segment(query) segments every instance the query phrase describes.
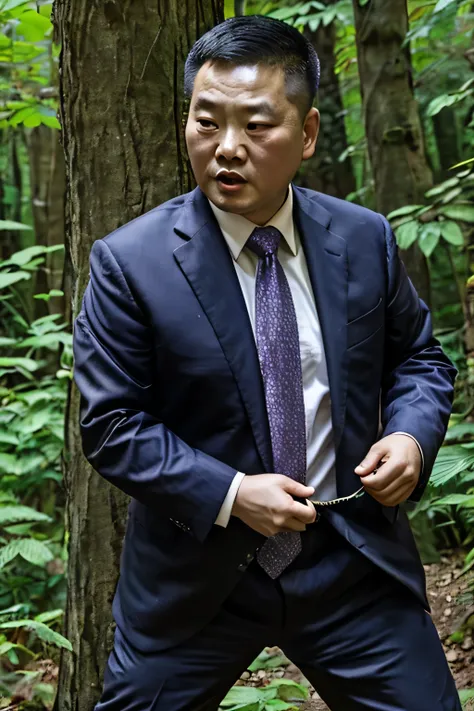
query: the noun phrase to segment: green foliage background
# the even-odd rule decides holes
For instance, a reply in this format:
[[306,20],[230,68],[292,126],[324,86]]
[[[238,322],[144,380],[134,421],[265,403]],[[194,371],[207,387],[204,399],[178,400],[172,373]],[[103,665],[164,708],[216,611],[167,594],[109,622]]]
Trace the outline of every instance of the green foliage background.
[[[59,47],[52,42],[51,3],[40,1],[0,0],[0,505],[0,706],[12,699],[20,679],[28,688],[22,708],[51,708],[55,692],[54,683],[45,682],[34,663],[49,658],[58,661],[58,648],[71,646],[60,633],[65,597],[64,575],[67,547],[61,468],[65,409],[72,368],[70,324],[50,307],[64,294],[59,289],[38,290],[50,248],[37,243],[33,217],[29,154],[25,144],[30,132],[41,126],[53,131],[61,129],[57,118],[57,71]],[[430,263],[435,332],[459,370],[454,411],[446,442],[438,458],[427,495],[410,515],[426,561],[436,559],[440,548],[464,546],[466,571],[474,566],[474,487],[473,356],[465,341],[470,327],[468,304],[473,277],[474,221],[474,3],[470,0],[408,0],[409,44],[413,70],[412,80],[421,115],[428,158],[437,182],[422,205],[407,205],[389,215],[402,251],[417,242]],[[352,0],[296,2],[249,0],[246,4],[225,0],[226,17],[233,16],[237,5],[249,14],[265,14],[287,21],[302,31],[316,32],[322,28],[336,28],[335,65],[342,99],[347,146],[337,160],[351,159],[356,189],[344,198],[374,208],[375,200],[363,121]],[[222,709],[294,709],[293,701],[306,696],[306,689],[282,679],[264,690],[235,687],[223,702]],[[456,150],[447,169],[439,148],[439,120],[448,114]],[[271,663],[263,654],[256,663],[261,667]],[[371,0],[358,0],[364,6]]]

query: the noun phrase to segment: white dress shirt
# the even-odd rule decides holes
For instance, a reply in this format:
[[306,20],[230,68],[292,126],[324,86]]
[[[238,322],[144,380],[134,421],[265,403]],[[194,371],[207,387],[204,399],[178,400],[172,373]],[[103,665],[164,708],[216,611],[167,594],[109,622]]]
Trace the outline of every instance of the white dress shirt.
[[[293,192],[290,184],[287,200],[268,223],[280,231],[284,239],[278,248],[278,258],[287,278],[295,307],[298,327],[302,371],[307,445],[307,461],[306,484],[314,487],[316,500],[325,501],[336,498],[335,453],[332,435],[331,406],[327,368],[321,329],[304,253],[293,217]],[[248,312],[255,337],[255,286],[258,257],[245,246],[256,225],[243,216],[222,211],[210,202],[211,207],[234,260],[234,265]],[[225,527],[229,521],[234,501],[245,473],[238,472],[230,487],[215,523]]]

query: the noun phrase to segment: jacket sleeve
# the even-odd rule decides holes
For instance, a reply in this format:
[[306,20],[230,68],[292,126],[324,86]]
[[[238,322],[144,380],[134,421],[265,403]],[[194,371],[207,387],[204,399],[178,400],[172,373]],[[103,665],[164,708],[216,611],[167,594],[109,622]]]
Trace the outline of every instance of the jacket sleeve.
[[159,393],[152,382],[154,368],[151,332],[144,314],[137,304],[118,263],[106,241],[100,240],[94,243],[90,258],[91,268],[90,281],[84,296],[82,309],[75,323],[74,336],[75,380],[81,395],[81,430],[84,455],[99,474],[129,495],[154,509],[157,515],[176,520],[197,539],[203,541],[213,525],[236,473],[235,469],[188,445],[151,413],[159,412]]
[[388,277],[388,287],[386,313],[385,367],[381,401],[383,436],[402,431],[413,436],[422,449],[425,460],[419,483],[410,499],[416,501],[420,499],[428,481],[439,449],[443,441],[450,415],[453,396],[453,386],[457,371],[442,350],[440,345],[433,335],[429,309],[419,297],[400,258],[393,233],[387,220],[381,216],[384,224]]

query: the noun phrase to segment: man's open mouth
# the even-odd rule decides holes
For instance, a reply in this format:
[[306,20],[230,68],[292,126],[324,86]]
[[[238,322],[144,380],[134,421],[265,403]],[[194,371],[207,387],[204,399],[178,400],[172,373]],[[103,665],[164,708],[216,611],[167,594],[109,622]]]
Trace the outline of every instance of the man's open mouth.
[[243,184],[247,182],[240,176],[236,174],[228,174],[220,173],[216,178],[217,180],[225,185],[231,186],[241,184]]

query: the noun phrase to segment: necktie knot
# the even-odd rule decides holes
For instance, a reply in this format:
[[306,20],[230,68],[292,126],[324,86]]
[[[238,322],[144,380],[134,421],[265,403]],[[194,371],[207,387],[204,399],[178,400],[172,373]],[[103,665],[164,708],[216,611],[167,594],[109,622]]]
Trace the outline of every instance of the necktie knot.
[[251,234],[246,244],[246,246],[260,258],[276,253],[282,236],[281,232],[276,228],[271,226],[255,228]]

